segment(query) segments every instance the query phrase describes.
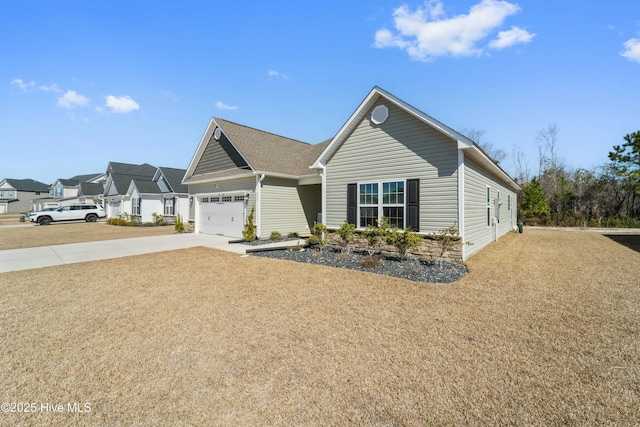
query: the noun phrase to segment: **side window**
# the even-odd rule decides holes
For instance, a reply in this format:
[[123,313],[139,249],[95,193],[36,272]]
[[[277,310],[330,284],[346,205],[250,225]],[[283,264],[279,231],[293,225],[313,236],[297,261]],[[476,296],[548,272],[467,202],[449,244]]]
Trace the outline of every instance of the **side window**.
[[491,225],[491,191],[490,187],[486,187],[486,212],[487,226],[490,227]]

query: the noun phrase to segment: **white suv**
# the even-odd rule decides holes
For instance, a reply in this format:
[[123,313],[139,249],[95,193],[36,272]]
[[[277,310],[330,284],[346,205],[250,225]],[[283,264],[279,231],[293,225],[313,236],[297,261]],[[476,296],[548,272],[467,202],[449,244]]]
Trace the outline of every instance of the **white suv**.
[[99,218],[103,218],[107,215],[101,206],[93,204],[87,204],[85,205],[73,205],[60,207],[54,210],[31,212],[27,214],[28,217],[31,222],[36,222],[40,225],[47,225],[55,221],[84,220],[88,222],[95,222]]

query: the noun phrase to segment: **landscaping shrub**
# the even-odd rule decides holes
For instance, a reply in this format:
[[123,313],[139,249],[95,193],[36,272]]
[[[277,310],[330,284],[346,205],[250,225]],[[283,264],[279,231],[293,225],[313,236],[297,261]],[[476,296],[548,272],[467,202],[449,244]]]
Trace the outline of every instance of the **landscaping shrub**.
[[256,227],[254,223],[255,207],[253,207],[250,214],[247,218],[247,221],[242,233],[244,240],[248,242],[255,241],[257,236],[256,235]]
[[446,228],[435,234],[434,236],[440,245],[441,251],[440,257],[453,246],[454,242],[458,240],[458,229],[456,224],[454,222],[454,225],[450,227]]
[[351,242],[356,229],[355,225],[350,223],[346,219],[337,231],[337,234],[340,236],[342,245],[344,250]]
[[185,227],[182,218],[180,214],[179,214],[175,217],[174,228],[175,232],[180,233],[184,233],[185,231]]
[[153,223],[156,225],[160,226],[167,225],[167,223],[163,215],[157,214],[158,213],[153,213],[152,216],[154,220]]
[[382,261],[382,257],[381,257],[377,255],[368,255],[362,259],[361,264],[366,268],[374,268],[380,265]]
[[[400,231],[396,228],[392,229],[387,238],[387,243],[391,244],[395,247],[402,258],[405,258],[408,250],[412,248],[416,248],[420,246],[422,239],[418,234],[412,232],[410,227],[407,227],[404,231]],[[457,229],[456,234],[457,236]]]
[[280,240],[282,239],[282,235],[281,233],[277,231],[273,231],[272,233],[271,231],[270,238],[272,240]]
[[379,250],[382,245],[388,238],[390,232],[390,228],[387,220],[384,216],[381,220],[377,221],[378,226],[369,225],[366,230],[362,232],[363,237],[367,240],[367,251],[370,257],[374,255]]
[[312,234],[307,240],[308,245],[318,245],[321,250],[326,243],[326,235],[327,229],[325,225],[321,223],[315,223],[311,230]]

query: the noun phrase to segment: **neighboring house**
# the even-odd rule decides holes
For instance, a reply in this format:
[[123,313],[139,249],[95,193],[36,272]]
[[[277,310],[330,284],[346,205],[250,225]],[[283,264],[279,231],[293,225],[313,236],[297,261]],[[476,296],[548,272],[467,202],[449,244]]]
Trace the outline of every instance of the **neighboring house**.
[[166,221],[172,223],[178,213],[186,221],[189,215],[189,202],[188,187],[181,182],[186,170],[164,167],[158,167],[151,181],[137,179],[133,179],[130,184],[126,194],[131,201],[131,214],[135,215],[139,218],[140,222],[154,222],[154,214],[163,216]]
[[104,207],[107,214],[107,218],[114,218],[124,214],[132,214],[132,203],[130,198],[127,193],[133,180],[144,181],[152,181],[157,169],[156,167],[145,163],[141,165],[114,162],[110,162],[105,173],[106,176],[103,196],[105,205]]
[[393,226],[403,229],[407,227],[422,234],[433,234],[456,224],[462,243],[462,260],[467,258],[515,227],[517,184],[471,140],[380,88],[374,87],[332,140],[313,146],[218,119],[212,119],[183,178],[195,200],[191,218],[195,221],[195,231],[239,237],[250,210],[255,207],[255,220],[260,238],[268,238],[271,231],[307,233],[316,219],[335,230],[346,220],[363,229],[385,216]]
[[5,213],[23,213],[34,209],[40,199],[44,199],[49,197],[49,185],[43,183],[32,179],[11,179],[7,178],[0,181],[0,214]]
[[51,188],[50,198],[44,201],[45,204],[52,206],[64,206],[74,204],[98,204],[102,205],[102,198],[104,191],[105,174],[91,174],[89,175],[81,175],[67,179],[58,179]]
[[321,210],[321,176],[309,167],[326,144],[312,145],[220,119],[212,118],[187,169],[183,182],[189,186],[189,194],[194,198],[189,220],[195,220],[195,232],[223,235],[240,238],[248,215],[254,210],[254,220],[259,238],[268,238],[272,230],[286,234],[294,232],[308,235]]

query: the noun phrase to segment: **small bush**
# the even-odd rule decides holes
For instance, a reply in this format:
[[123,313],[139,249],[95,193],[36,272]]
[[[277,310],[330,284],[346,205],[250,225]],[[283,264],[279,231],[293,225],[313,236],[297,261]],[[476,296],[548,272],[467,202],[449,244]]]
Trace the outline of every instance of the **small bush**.
[[440,256],[442,257],[446,251],[450,249],[458,238],[458,229],[456,224],[454,222],[454,225],[450,227],[444,229],[437,233],[435,236],[441,247],[441,252]]
[[350,223],[346,219],[337,231],[337,234],[340,236],[343,249],[347,247],[351,242],[356,229],[355,225]]
[[362,233],[363,237],[367,240],[367,251],[370,257],[374,255],[381,247],[383,242],[387,240],[390,232],[391,232],[387,219],[383,217],[380,221],[377,221],[378,226],[369,225],[366,230]]
[[142,225],[142,226],[147,227],[151,227],[157,225],[153,222],[144,222]]
[[245,241],[250,242],[255,241],[257,237],[256,234],[256,227],[254,223],[255,207],[253,207],[250,214],[247,218],[247,222],[242,232],[243,237]]
[[298,238],[299,236],[300,235],[296,232],[292,232],[288,233],[287,237],[290,238]]
[[299,252],[303,250],[303,247],[301,245],[297,245],[292,247],[289,249],[296,252]]
[[277,231],[273,231],[272,233],[271,231],[270,238],[272,240],[277,240],[277,241],[282,239],[282,235],[281,233]]
[[162,226],[167,225],[167,223],[163,215],[157,214],[158,213],[153,213],[152,216],[154,220],[153,223],[155,225]]
[[315,223],[311,230],[312,234],[307,241],[309,245],[318,245],[321,250],[326,243],[326,235],[327,229],[325,225],[321,223]]
[[410,227],[407,227],[404,231],[400,231],[394,228],[389,234],[387,238],[387,242],[395,247],[402,258],[406,258],[406,254],[409,249],[419,247],[422,241],[421,237],[415,233],[412,232]]
[[[307,240],[307,244],[311,246],[321,245],[320,244],[322,239],[319,237],[315,235],[311,235]],[[322,246],[321,247],[322,249]]]
[[374,268],[380,265],[382,260],[383,259],[379,256],[375,255],[371,255],[364,257],[360,264],[367,268]]
[[174,228],[175,232],[180,233],[184,233],[185,231],[185,227],[182,218],[180,214],[179,214],[175,217]]

